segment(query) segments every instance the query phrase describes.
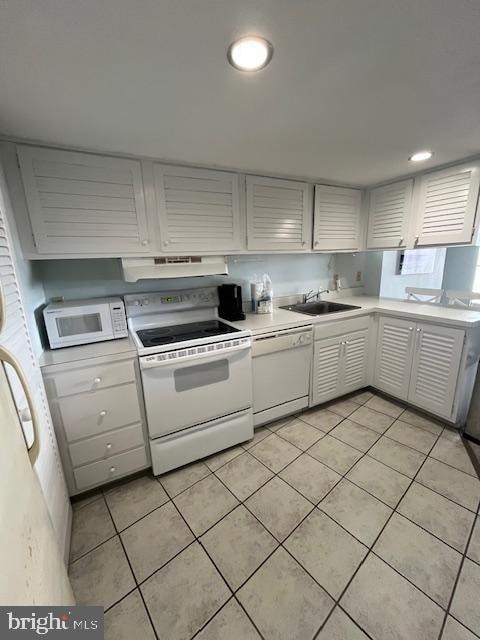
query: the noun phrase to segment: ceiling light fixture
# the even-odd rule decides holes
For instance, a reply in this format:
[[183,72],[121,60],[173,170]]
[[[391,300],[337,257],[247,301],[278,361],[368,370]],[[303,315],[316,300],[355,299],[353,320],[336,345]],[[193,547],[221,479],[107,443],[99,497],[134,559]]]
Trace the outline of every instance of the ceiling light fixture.
[[431,151],[427,150],[423,150],[415,153],[411,156],[409,158],[410,161],[417,162],[425,161],[431,158],[433,154]]
[[227,54],[228,60],[232,66],[241,71],[257,71],[265,67],[271,61],[273,54],[273,47],[270,42],[263,38],[255,36],[247,36],[235,41],[229,46]]

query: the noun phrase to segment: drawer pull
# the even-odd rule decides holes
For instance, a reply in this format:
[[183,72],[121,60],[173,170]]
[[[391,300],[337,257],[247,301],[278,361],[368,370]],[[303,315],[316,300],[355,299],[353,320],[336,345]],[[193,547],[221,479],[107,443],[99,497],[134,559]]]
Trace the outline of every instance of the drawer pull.
[[106,410],[102,410],[101,412],[100,410],[99,416],[101,417],[105,417],[107,415],[107,411]]
[[111,466],[113,467],[110,467],[110,473],[112,474],[116,471],[116,467],[115,466]]
[[111,450],[112,449],[112,445],[111,443],[107,443],[106,448],[107,450]]
[[94,388],[100,384],[102,380],[101,377],[95,377],[93,382],[93,386]]

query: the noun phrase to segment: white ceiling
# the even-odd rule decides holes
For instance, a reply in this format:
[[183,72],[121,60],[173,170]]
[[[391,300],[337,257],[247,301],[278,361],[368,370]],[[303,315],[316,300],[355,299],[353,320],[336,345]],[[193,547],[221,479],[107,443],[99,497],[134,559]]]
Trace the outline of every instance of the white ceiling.
[[[276,174],[296,175],[356,184],[370,184],[413,171],[406,158],[417,149],[432,147],[436,156],[424,168],[480,153],[480,1],[471,0],[0,0],[0,131],[4,134],[56,143]],[[272,62],[264,71],[249,75],[233,70],[226,61],[226,48],[235,37],[252,33],[266,36],[276,47]]]

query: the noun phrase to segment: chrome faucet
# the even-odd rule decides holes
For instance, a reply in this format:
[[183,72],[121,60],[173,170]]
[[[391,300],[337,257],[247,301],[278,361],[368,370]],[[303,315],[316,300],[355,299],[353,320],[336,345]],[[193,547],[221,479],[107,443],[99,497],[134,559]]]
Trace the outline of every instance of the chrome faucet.
[[310,290],[310,291],[303,295],[303,302],[304,304],[315,298],[317,301],[321,299],[320,298],[321,294],[325,293],[329,293],[329,289],[325,289],[323,290],[319,290],[315,292],[314,290]]

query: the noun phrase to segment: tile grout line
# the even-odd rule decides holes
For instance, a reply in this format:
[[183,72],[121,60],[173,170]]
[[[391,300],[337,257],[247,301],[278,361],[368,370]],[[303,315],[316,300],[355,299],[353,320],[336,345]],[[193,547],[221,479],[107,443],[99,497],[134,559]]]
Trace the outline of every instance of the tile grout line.
[[[201,547],[220,576],[233,597],[248,617],[252,624],[263,640],[264,638],[257,628],[250,616],[236,597],[235,593],[228,583],[222,572],[211,557],[208,551],[203,544],[200,538],[202,536],[224,519],[243,503],[239,502],[234,508],[227,513],[217,522],[207,529],[199,536],[197,536],[181,512],[177,505],[173,503],[181,518],[182,518],[194,537],[192,543],[197,542]],[[201,628],[197,630],[192,638],[199,633],[205,627],[232,598],[229,598],[205,623]],[[230,490],[226,487],[229,492]]]
[[[460,577],[467,555],[469,547],[477,521],[478,516],[480,509],[480,501],[478,502],[477,509],[465,547],[456,577],[445,613],[444,619],[441,628],[438,638],[438,640],[442,639],[445,627],[450,613]],[[463,626],[468,629],[467,627],[458,621]],[[456,620],[455,616],[451,616]]]
[[[391,520],[393,516],[397,512],[395,507],[392,511],[383,526],[378,533],[373,542],[368,548],[368,552],[362,560],[345,586],[337,601],[337,605],[341,607],[340,603],[345,594],[363,565],[372,552],[374,546]],[[403,493],[402,498],[407,492],[409,490],[428,457],[427,455],[415,474],[405,492]],[[330,614],[324,621],[314,637],[314,640],[317,639],[328,620],[332,612]],[[443,430],[438,434],[437,438],[433,444],[430,451],[432,450],[441,434]],[[397,574],[404,578],[399,572],[393,569]],[[363,458],[360,458],[353,466],[353,467]],[[359,628],[362,628],[358,625]],[[365,455],[367,455],[366,451]]]
[[[140,588],[139,589],[139,584],[129,558],[122,539],[119,533],[113,517],[111,513],[110,508],[106,499],[105,500],[110,516],[112,519],[117,535],[130,570],[140,597],[144,606],[148,618],[156,640],[160,640],[152,620],[151,615],[146,603],[142,592]],[[109,607],[106,611],[107,611],[113,607]],[[116,604],[122,600],[122,597]],[[123,597],[127,597],[128,594]]]
[[[316,580],[311,575],[284,546],[284,542],[288,539],[297,528],[300,527],[304,520],[312,514],[315,508],[321,510],[319,506],[320,504],[341,481],[342,479],[346,479],[351,483],[367,493],[380,502],[386,504],[376,496],[375,496],[365,489],[346,477],[349,472],[365,457],[370,450],[382,436],[389,437],[385,436],[385,432],[379,434],[379,438],[371,446],[367,451],[363,452],[353,447],[352,448],[362,454],[360,458],[343,474],[338,474],[337,470],[333,469],[331,470],[339,475],[339,479],[319,501],[315,503],[305,496],[297,489],[286,480],[279,475],[302,455],[304,454],[315,460],[321,464],[325,464],[325,468],[330,468],[329,466],[310,455],[307,450],[303,450],[278,433],[278,431],[287,426],[295,419],[299,419],[306,424],[313,428],[317,429],[322,434],[318,440],[309,447],[309,449],[322,440],[327,435],[338,426],[344,422],[344,420],[349,419],[349,416],[342,416],[333,412],[336,415],[341,418],[339,423],[330,429],[330,431],[326,432],[302,420],[299,416],[295,415],[281,427],[276,431],[269,430],[268,424],[262,427],[270,431],[270,434],[248,449],[246,449],[242,446],[243,451],[221,465],[217,469],[213,470],[204,463],[208,473],[202,478],[198,480],[175,496],[173,498],[163,485],[158,477],[155,478],[165,491],[168,498],[167,502],[160,505],[146,514],[142,516],[133,523],[129,525],[122,530],[122,533],[129,528],[150,514],[166,505],[169,501],[173,503],[175,508],[180,514],[180,515],[185,522],[188,528],[192,533],[194,539],[174,556],[171,558],[159,568],[149,576],[139,583],[136,578],[132,568],[125,548],[121,539],[120,534],[113,519],[104,494],[102,493],[99,497],[103,497],[116,531],[120,541],[128,563],[137,586],[125,595],[118,601],[109,607],[107,610],[109,610],[129,595],[136,589],[138,589],[141,595],[142,600],[155,633],[157,635],[150,616],[150,613],[141,593],[140,585],[150,578],[158,571],[164,567],[187,548],[197,540],[226,584],[228,588],[233,595],[220,608],[195,634],[196,635],[209,624],[209,623],[227,603],[231,601],[233,597],[251,621],[258,633],[258,630],[248,614],[235,595],[256,573],[280,547],[285,550],[288,554],[305,572],[314,582],[320,586],[321,589],[331,597],[330,595],[320,583]],[[274,535],[273,537],[278,545],[275,548],[255,570],[252,574],[250,574],[244,582],[234,591],[230,588],[223,575],[214,562],[201,542],[200,537],[206,533],[234,511],[238,506],[243,505],[247,510],[260,524],[263,527],[268,531],[264,524],[253,514],[245,504],[245,501],[249,499],[253,495],[263,487],[271,480],[276,477],[277,477],[288,485],[293,490],[313,505],[312,509],[301,520],[288,535],[285,539],[280,542]],[[173,499],[175,498],[202,480],[209,477],[210,475],[214,475],[217,480],[231,493],[233,494],[238,503],[219,520],[212,525],[199,536],[195,535],[179,510]],[[251,494],[242,500],[236,496],[222,480],[222,479],[217,476],[217,472],[219,471],[228,464],[244,454],[245,453],[250,453],[252,457],[270,472],[274,475],[267,480]],[[272,434],[277,436],[299,450],[299,454],[286,465],[276,472],[271,469],[261,460],[251,453],[251,449],[261,443],[264,439],[269,437]],[[439,440],[440,436],[444,433],[445,427],[436,435],[435,440],[428,454],[421,453],[426,456],[415,475],[410,481],[409,485],[402,495],[393,509],[390,505],[387,505],[392,511],[384,526],[374,541],[371,547],[366,547],[368,550],[363,560],[357,568],[347,585],[341,594],[338,600],[332,599],[335,604],[323,622],[321,627],[315,635],[317,636],[323,628],[330,616],[337,606],[343,611],[343,609],[339,603],[349,585],[364,562],[368,558],[371,552],[378,557],[376,553],[373,551],[373,547],[387,525],[394,513],[398,513],[397,508],[405,495],[412,485],[415,479],[422,467],[428,457],[431,457],[430,454],[433,448]],[[101,543],[78,558],[79,559],[113,538],[116,536],[112,536]],[[420,589],[394,568],[392,567],[393,570],[400,575],[416,588],[423,593]],[[411,425],[408,422],[409,426],[414,427],[431,434],[431,431],[424,429],[415,425]],[[332,435],[332,437],[343,444],[352,447],[349,443],[346,443]],[[352,533],[337,523],[335,523],[339,526],[356,539],[358,540]],[[438,461],[458,471],[463,471],[452,466],[447,463],[443,463],[443,461]],[[419,451],[402,443],[398,443],[413,450],[418,452]],[[377,461],[381,464],[388,468],[393,469],[381,461]],[[475,523],[475,519],[469,536],[471,537]],[[448,500],[451,499],[441,494],[437,494]],[[402,414],[397,418],[395,418],[392,424],[394,424],[396,420],[400,419]],[[337,522],[327,514],[324,514],[334,522]],[[465,549],[464,557],[466,556],[466,552],[468,548],[468,543]],[[459,572],[457,576],[457,581],[460,574],[461,568],[460,566]],[[363,405],[358,403],[358,408],[365,405]],[[373,412],[378,410],[369,408]],[[358,425],[368,429],[365,425]],[[393,425],[391,425],[385,430],[387,431]],[[428,489],[438,493],[434,490],[427,487]],[[451,500],[454,504],[459,504],[452,500]],[[362,542],[358,541],[364,546],[366,545]],[[355,623],[361,630],[361,627],[355,622]],[[471,475],[463,472],[466,476]],[[376,430],[370,430],[373,431],[378,434]],[[456,587],[455,585],[453,592],[454,593]],[[399,474],[398,470],[394,470]],[[403,514],[399,514],[404,518]],[[431,535],[435,536],[429,532],[427,532]],[[464,508],[463,505],[458,505]],[[461,565],[463,567],[463,560]],[[392,440],[394,439],[390,438],[388,439]],[[91,501],[95,503],[95,500]],[[427,594],[423,594],[428,597]],[[347,612],[346,614],[350,618]],[[328,407],[325,408],[327,411]],[[446,544],[443,540],[444,544]],[[388,563],[386,563],[389,567]]]

